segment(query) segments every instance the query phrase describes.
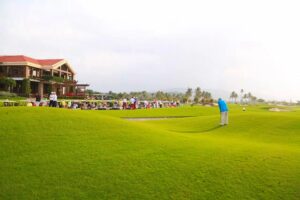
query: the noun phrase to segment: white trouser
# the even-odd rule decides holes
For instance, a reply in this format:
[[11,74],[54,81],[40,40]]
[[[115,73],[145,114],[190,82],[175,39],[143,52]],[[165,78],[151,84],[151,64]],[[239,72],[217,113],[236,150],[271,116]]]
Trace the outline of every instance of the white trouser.
[[221,112],[221,123],[219,124],[223,125],[226,124],[227,126],[228,122],[228,112],[227,111],[225,112]]

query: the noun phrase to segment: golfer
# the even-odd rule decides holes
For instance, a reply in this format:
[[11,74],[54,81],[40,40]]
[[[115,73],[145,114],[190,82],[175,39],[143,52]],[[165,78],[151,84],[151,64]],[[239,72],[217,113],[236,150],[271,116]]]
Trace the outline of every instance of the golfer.
[[228,108],[226,102],[220,98],[218,100],[219,111],[220,109],[221,120],[220,124],[221,126],[226,125],[228,125]]

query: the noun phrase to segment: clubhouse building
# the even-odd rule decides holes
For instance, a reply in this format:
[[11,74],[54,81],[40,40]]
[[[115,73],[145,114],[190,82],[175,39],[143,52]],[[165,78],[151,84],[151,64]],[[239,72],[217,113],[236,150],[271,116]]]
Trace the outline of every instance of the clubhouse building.
[[58,96],[85,96],[85,91],[88,84],[78,84],[75,78],[75,71],[68,62],[64,59],[36,59],[22,55],[10,55],[6,56],[0,56],[0,76],[9,77],[16,81],[16,87],[13,88],[13,92],[18,94],[22,94],[22,83],[23,79],[30,79],[30,86],[32,95],[38,94],[42,97],[48,95],[52,91],[56,92]]

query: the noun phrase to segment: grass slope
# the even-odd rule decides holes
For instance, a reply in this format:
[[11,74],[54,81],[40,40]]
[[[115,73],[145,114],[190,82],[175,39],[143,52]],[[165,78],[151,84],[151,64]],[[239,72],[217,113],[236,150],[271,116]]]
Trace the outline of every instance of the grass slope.
[[[239,106],[230,108],[230,126],[219,128],[218,123],[219,117],[216,108],[200,107],[186,107],[175,109],[168,109],[125,111],[86,111],[43,108],[0,108],[0,199],[287,199],[300,199],[300,115],[299,108],[295,108],[293,112],[272,113],[263,107],[249,107],[246,112],[242,112]],[[159,117],[162,116],[194,116],[189,118],[137,122],[120,119],[122,117]]]

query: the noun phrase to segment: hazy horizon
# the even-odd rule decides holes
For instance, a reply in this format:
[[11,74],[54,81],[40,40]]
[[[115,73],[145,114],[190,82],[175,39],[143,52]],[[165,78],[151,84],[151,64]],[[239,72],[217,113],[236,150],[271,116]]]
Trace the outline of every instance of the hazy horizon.
[[24,55],[35,58],[65,58],[77,72],[77,78],[80,83],[89,83],[92,89],[99,91],[148,91],[167,90],[177,88],[199,87],[209,90],[239,92],[242,88],[258,97],[273,100],[300,100],[300,48],[299,5],[298,1],[240,1],[112,1],[48,0],[44,1],[28,0],[1,0],[0,5],[0,55]]

